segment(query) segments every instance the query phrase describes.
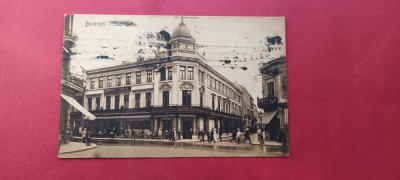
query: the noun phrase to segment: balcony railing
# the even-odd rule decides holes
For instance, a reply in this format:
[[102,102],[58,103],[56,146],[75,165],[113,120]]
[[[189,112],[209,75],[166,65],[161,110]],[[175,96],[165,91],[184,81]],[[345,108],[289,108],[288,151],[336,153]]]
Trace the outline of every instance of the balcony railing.
[[84,81],[81,79],[77,77],[67,74],[63,74],[62,77],[62,79],[72,83],[73,84],[79,87],[84,88]]
[[96,116],[100,115],[115,114],[125,115],[126,114],[190,114],[200,114],[215,115],[232,118],[242,118],[238,116],[233,114],[228,114],[228,113],[211,110],[211,108],[204,106],[200,107],[200,105],[170,105],[168,106],[154,106],[139,108],[127,108],[115,109],[97,110],[89,111],[92,113]]
[[259,108],[263,108],[265,111],[272,110],[276,110],[278,106],[278,98],[276,97],[266,97],[264,98],[257,98],[257,104]]

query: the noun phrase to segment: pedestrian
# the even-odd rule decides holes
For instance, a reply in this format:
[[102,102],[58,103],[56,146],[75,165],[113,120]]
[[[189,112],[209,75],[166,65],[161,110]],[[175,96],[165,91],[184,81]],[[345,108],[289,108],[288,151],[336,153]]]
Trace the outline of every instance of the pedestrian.
[[82,133],[82,135],[83,141],[81,142],[86,143],[86,127]]
[[142,139],[145,139],[145,134],[144,129],[142,129],[141,134]]
[[114,129],[111,129],[110,132],[110,140],[113,140],[114,136]]
[[232,132],[232,136],[231,143],[234,139],[235,143],[237,142],[236,139],[237,132],[238,131],[234,130]]
[[206,133],[208,143],[209,142],[212,140],[210,139],[211,133],[209,128]]
[[219,128],[219,138],[221,143],[222,141],[222,137],[223,131],[222,133],[222,128]]
[[210,134],[210,138],[209,142],[210,144],[213,140],[214,142],[215,144],[216,142],[214,138],[216,134],[215,130],[216,129],[212,128]]
[[200,142],[203,142],[204,144],[204,138],[205,134],[203,129],[202,128],[199,132],[199,134],[201,137]]
[[162,131],[160,127],[157,132],[157,140],[161,140],[162,138]]
[[239,127],[237,130],[236,136],[237,142],[239,145],[241,142],[240,138],[241,139],[240,137],[241,135],[240,129]]
[[282,145],[281,150],[284,152],[288,151],[287,150],[287,145],[286,147],[287,141],[287,137],[286,133],[282,130],[280,129],[279,131],[280,137],[282,141]]
[[181,132],[178,128],[177,133],[177,140],[181,140]]
[[263,133],[261,128],[260,127],[257,131],[258,137],[258,141],[259,139],[260,144],[264,144]]
[[245,141],[248,140],[249,140],[249,143],[252,144],[250,137],[250,132],[249,128],[246,128],[244,136],[245,137],[243,143],[247,142]]
[[89,129],[86,133],[86,141],[87,141],[86,145],[89,146],[90,146],[91,140],[91,134],[92,134],[90,130]]
[[189,139],[192,139],[193,131],[192,127],[191,129],[190,127],[189,134]]
[[165,130],[164,135],[164,139],[169,139],[169,137],[168,130]]

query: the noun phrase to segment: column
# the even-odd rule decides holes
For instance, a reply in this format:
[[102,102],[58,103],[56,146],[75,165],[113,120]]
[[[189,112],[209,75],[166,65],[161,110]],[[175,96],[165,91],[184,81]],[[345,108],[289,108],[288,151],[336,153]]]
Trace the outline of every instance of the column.
[[172,128],[177,128],[177,119],[178,118],[174,117],[170,119],[172,119]]
[[193,134],[192,135],[198,134],[197,133],[197,126],[198,128],[197,124],[198,126],[197,122],[197,118],[192,118],[192,123],[193,127],[192,125]]
[[153,121],[153,132],[156,133],[157,133],[158,127],[158,118],[153,118],[152,123]]
[[179,117],[176,119],[178,120],[177,123],[178,126],[177,127],[178,131],[181,131],[182,133],[182,119],[183,118]]
[[154,129],[155,127],[154,122],[154,118],[151,117],[150,120],[150,129],[149,130],[153,132],[157,132],[153,130],[156,130]]

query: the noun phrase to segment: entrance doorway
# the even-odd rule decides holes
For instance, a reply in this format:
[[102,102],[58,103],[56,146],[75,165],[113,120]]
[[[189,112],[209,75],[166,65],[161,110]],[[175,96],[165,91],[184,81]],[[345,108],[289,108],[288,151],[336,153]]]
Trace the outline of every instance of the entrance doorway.
[[170,131],[172,129],[172,125],[171,120],[162,120],[162,127],[163,127],[162,131],[164,132],[166,130]]
[[182,127],[183,133],[183,139],[190,139],[192,138],[192,134],[190,133],[190,129],[192,126],[191,120],[183,120],[183,129]]

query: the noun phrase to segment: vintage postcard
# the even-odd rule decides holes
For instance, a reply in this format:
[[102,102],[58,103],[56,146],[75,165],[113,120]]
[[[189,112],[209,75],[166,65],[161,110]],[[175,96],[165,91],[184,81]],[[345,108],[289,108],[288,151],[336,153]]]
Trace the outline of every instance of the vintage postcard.
[[223,17],[201,16],[148,16],[126,15],[92,15],[66,14],[65,19],[63,46],[59,140],[58,158],[116,158],[171,157],[270,157],[289,156],[288,107],[286,57],[285,17]]

